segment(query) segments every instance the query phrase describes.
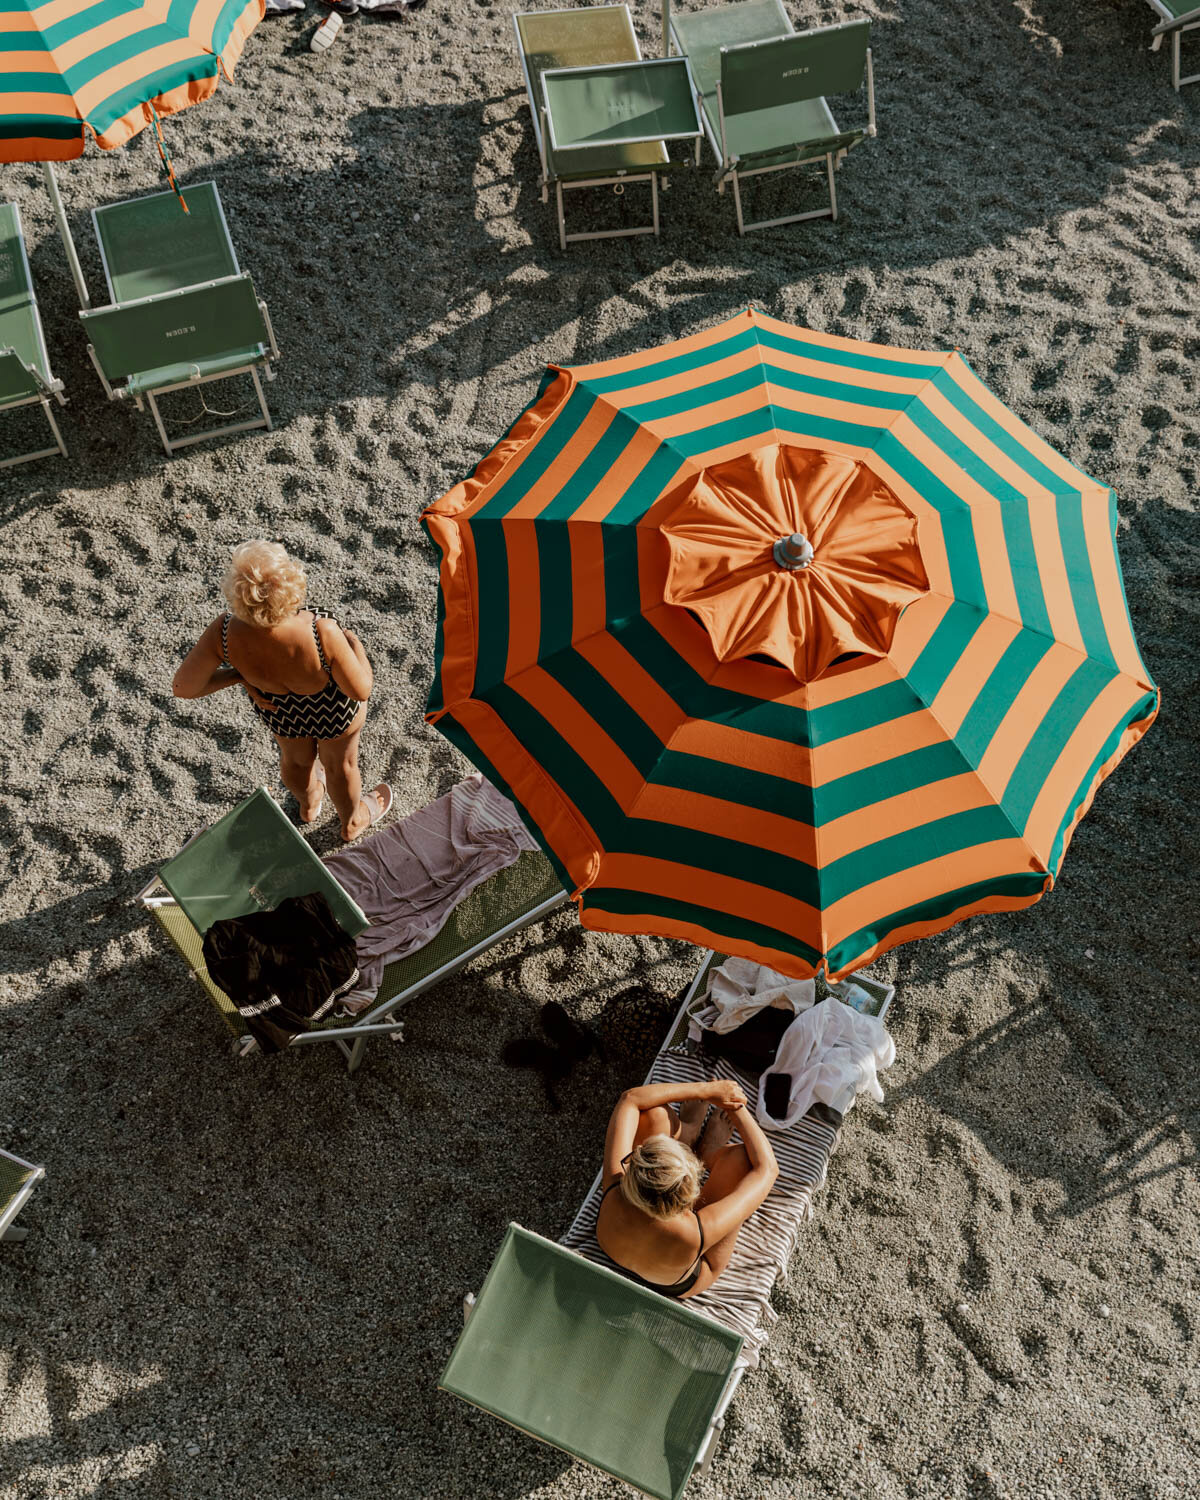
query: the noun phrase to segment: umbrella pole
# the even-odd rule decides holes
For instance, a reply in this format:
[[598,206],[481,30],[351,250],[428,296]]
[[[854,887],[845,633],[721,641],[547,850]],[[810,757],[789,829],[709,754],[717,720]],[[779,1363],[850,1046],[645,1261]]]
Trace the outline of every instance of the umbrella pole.
[[72,274],[83,309],[87,309],[91,306],[86,285],[74,243],[71,235],[52,162],[47,161],[42,164],[46,184]]
[[671,0],[662,0],[662,54],[664,58],[670,56],[670,20]]

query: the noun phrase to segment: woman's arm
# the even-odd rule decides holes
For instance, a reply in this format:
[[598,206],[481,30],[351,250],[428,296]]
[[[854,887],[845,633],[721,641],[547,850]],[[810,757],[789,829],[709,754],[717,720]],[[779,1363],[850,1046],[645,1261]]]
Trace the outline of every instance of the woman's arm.
[[751,1111],[744,1105],[731,1114],[731,1119],[739,1133],[751,1165],[751,1170],[731,1193],[699,1210],[699,1218],[706,1245],[713,1245],[741,1226],[766,1199],[778,1176],[778,1164],[770,1143]]
[[341,626],[335,621],[323,618],[316,623],[334,682],[347,696],[360,702],[368,701],[373,688],[373,672],[364,648],[355,633]]
[[610,1118],[605,1145],[603,1173],[603,1184],[606,1188],[621,1172],[623,1159],[632,1149],[640,1117],[643,1111],[657,1107],[696,1099],[709,1100],[721,1107],[732,1109],[745,1104],[745,1096],[737,1085],[728,1080],[716,1079],[691,1083],[645,1085],[626,1090],[620,1097]]
[[702,1099],[717,1103],[719,1107],[728,1108],[745,1103],[745,1096],[736,1084],[724,1079],[714,1079],[703,1081],[642,1085],[628,1090],[620,1097],[630,1102],[638,1112],[656,1107],[698,1099]]
[[196,699],[243,682],[241,674],[233,668],[224,666],[220,645],[220,618],[208,627],[177,669],[172,682],[172,694],[179,699]]

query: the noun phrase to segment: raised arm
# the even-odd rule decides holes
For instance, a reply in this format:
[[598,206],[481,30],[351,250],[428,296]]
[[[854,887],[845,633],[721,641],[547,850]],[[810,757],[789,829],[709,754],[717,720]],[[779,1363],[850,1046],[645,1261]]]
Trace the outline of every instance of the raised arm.
[[697,1099],[710,1101],[722,1107],[745,1101],[741,1091],[727,1080],[716,1079],[704,1081],[642,1085],[625,1091],[620,1097],[610,1119],[606,1136],[603,1173],[603,1183],[606,1187],[622,1172],[622,1160],[632,1149],[641,1114],[646,1110]]
[[778,1164],[772,1147],[753,1114],[744,1104],[736,1110],[727,1112],[740,1135],[752,1168],[730,1194],[701,1208],[699,1215],[705,1245],[715,1244],[741,1226],[766,1199],[778,1176]]
[[354,632],[341,626],[334,620],[322,617],[316,624],[334,682],[348,697],[364,703],[370,696],[373,688],[373,672],[364,648]]
[[233,668],[224,666],[221,649],[221,621],[219,617],[211,623],[177,669],[172,682],[172,693],[176,698],[187,699],[199,698],[243,682],[241,674]]

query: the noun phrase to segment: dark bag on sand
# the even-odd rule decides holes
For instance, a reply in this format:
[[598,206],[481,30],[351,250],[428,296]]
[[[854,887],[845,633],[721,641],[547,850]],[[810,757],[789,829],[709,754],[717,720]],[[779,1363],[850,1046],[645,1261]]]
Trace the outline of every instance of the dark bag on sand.
[[203,938],[202,953],[210,977],[231,999],[264,1052],[278,1052],[329,1010],[337,997],[358,978],[355,942],[341,929],[323,892],[284,899],[274,911],[262,911],[213,923]]
[[733,1031],[720,1033],[706,1029],[702,1031],[702,1050],[705,1056],[722,1058],[751,1073],[760,1074],[770,1066],[774,1060],[784,1033],[796,1018],[796,1012],[791,1008],[769,1006],[755,1013]]

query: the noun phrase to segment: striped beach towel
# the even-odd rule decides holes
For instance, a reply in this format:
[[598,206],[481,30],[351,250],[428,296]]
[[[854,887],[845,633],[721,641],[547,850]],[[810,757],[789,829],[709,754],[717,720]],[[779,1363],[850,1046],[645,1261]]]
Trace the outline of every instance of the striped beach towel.
[[[804,1224],[813,1216],[813,1197],[825,1182],[829,1159],[841,1141],[841,1126],[828,1122],[837,1113],[818,1106],[787,1131],[772,1132],[770,1137],[780,1167],[779,1177],[767,1200],[742,1227],[730,1264],[710,1289],[686,1300],[686,1305],[736,1331],[746,1340],[742,1356],[749,1368],[757,1364],[777,1315],[769,1304],[775,1280],[786,1276],[787,1266],[797,1248]],[[646,1081],[650,1083],[679,1083],[721,1077],[735,1080],[743,1090],[752,1111],[757,1105],[758,1079],[721,1059],[709,1059],[678,1048],[659,1053]],[[594,1233],[602,1195],[599,1175],[561,1244],[604,1266],[621,1271],[599,1247]]]

